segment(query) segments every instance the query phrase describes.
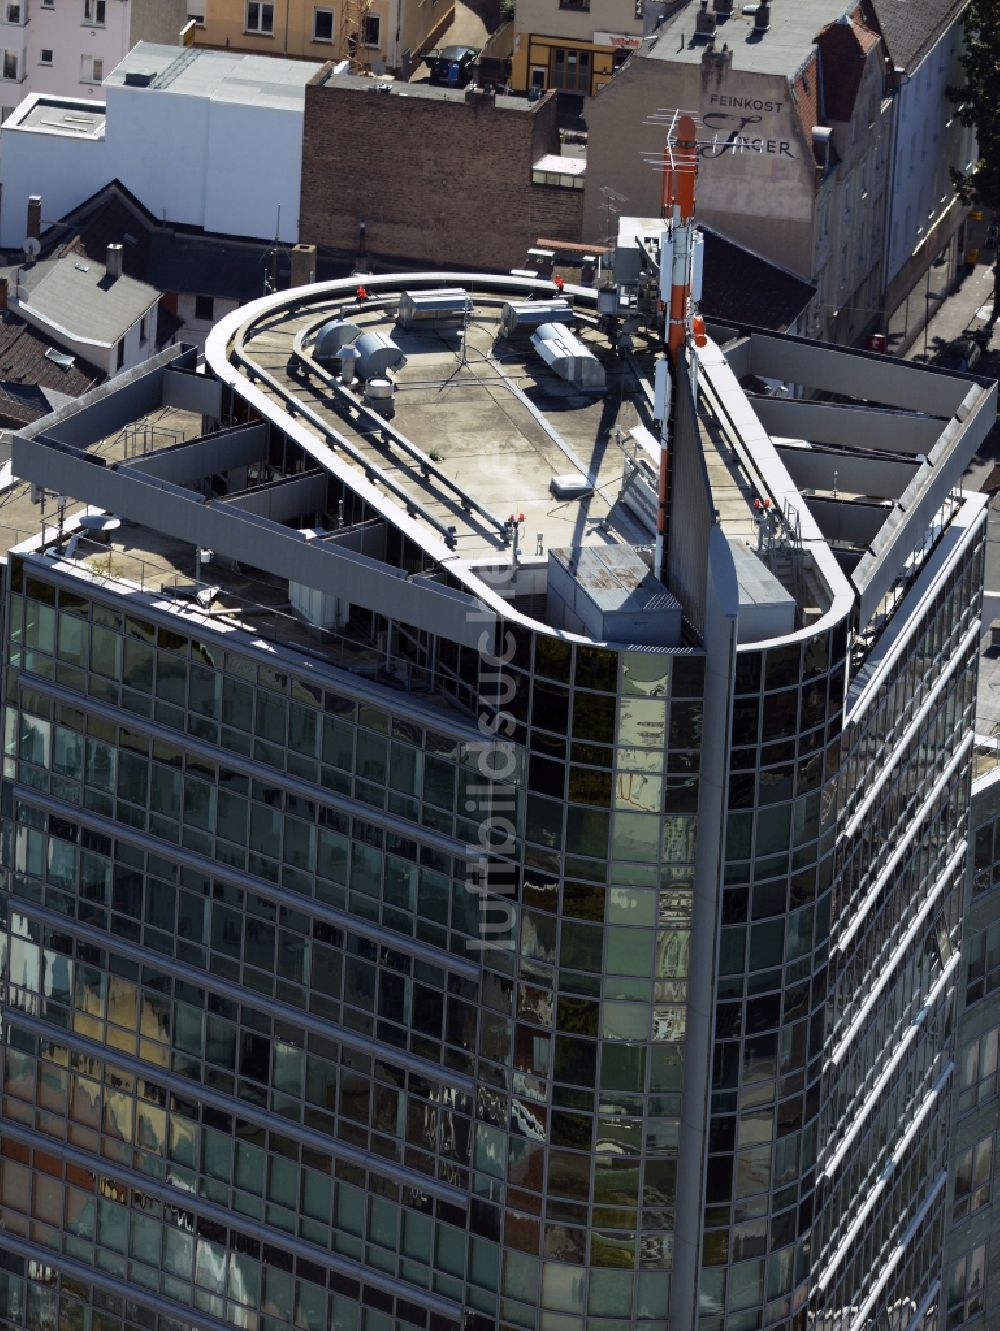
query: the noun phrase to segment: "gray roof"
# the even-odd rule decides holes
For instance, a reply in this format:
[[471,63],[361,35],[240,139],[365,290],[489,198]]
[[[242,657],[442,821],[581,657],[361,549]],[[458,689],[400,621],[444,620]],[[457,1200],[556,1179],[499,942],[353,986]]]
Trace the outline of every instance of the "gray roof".
[[28,105],[19,116],[16,112],[4,128],[25,128],[85,139],[102,137],[105,129],[106,108],[103,102],[89,103],[77,100],[41,95],[33,101],[26,99]]
[[[287,107],[303,107],[305,86],[323,66],[320,62],[288,59],[276,56],[248,54],[139,42],[104,80],[105,87],[126,87],[126,74],[136,78],[149,77],[148,87],[157,90],[227,102]],[[133,84],[141,94],[143,84]]]
[[75,339],[85,340],[106,347],[114,345],[137,320],[159,300],[159,291],[124,275],[114,280],[109,279],[104,265],[72,255],[68,255],[37,267],[45,269],[30,286],[24,308],[29,315],[33,313],[47,324]]
[[873,0],[874,10],[893,64],[912,72],[941,35],[951,26],[967,7],[968,0]]
[[[323,81],[322,86],[334,89],[352,89],[372,95],[405,97],[421,100],[443,101],[463,104],[476,97],[467,98],[468,89],[453,89],[428,83],[409,83],[387,78],[374,79],[370,76],[330,73]],[[499,109],[535,114],[540,104],[519,96],[498,94],[489,100]]]
[[[812,53],[816,37],[823,28],[856,8],[857,0],[775,0],[771,3],[769,29],[761,36],[755,33],[753,16],[742,15],[739,0],[734,0],[733,13],[718,23],[715,40],[716,52],[726,43],[732,52],[732,70],[790,78],[796,74]],[[705,48],[705,41],[694,41],[697,0],[693,0],[659,28],[652,43],[644,43],[636,55],[672,63],[700,64]]]

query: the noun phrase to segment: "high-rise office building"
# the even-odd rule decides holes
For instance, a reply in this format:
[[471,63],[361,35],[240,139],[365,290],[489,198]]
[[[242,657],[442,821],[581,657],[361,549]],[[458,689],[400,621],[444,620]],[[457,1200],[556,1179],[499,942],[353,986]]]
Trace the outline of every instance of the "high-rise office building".
[[1000,983],[1000,925],[997,921],[997,897],[1000,886],[1000,841],[998,837],[1000,774],[994,753],[992,769],[974,781],[966,908],[964,919],[964,975],[959,989],[956,1066],[953,1079],[950,1181],[946,1217],[948,1228],[940,1326],[991,1328],[995,1321],[997,1304],[996,1260],[1000,1250],[1000,1199],[994,1196],[1000,1093],[998,1085],[998,1043],[1000,1039],[1000,1015],[996,998]]
[[[551,286],[525,278],[433,275],[335,283],[271,296],[227,318],[208,339],[206,376],[176,347],[15,437],[12,465],[44,507],[40,533],[10,550],[4,607],[3,932],[0,1325],[8,1328],[507,1331],[838,1331],[939,1326],[949,1117],[985,523],[984,499],[961,493],[962,472],[995,416],[995,385],[758,332],[689,341],[674,377],[662,581],[653,575],[664,386],[654,392],[656,332],[635,328],[628,353],[591,292],[575,290],[572,327]],[[627,311],[647,305],[653,236],[638,226],[616,269]],[[162,450],[129,424],[165,406],[190,412],[191,436]]]

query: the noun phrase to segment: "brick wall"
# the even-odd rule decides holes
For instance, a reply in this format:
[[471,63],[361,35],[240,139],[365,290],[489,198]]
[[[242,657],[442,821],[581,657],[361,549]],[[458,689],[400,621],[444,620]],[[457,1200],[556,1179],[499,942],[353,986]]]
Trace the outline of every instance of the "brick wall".
[[527,248],[541,235],[573,241],[581,237],[583,192],[531,185],[531,166],[542,154],[559,151],[555,96],[514,108],[484,96],[475,100],[400,95],[396,84],[391,95],[373,93],[353,79],[320,76],[306,91],[299,240],[353,253],[357,250],[360,220],[366,220],[368,253],[373,257],[492,269],[524,266]]

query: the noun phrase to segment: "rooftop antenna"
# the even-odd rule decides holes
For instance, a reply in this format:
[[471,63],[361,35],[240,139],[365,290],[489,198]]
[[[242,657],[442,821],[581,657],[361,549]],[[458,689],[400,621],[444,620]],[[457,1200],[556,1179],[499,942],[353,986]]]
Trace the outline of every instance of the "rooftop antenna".
[[[604,244],[609,247],[614,248],[617,237],[617,229],[613,224],[613,218],[617,217],[619,210],[619,205],[628,201],[628,197],[607,185],[602,185],[599,190],[604,197],[605,215],[605,225]],[[597,285],[601,286],[601,260],[602,256],[598,255]]]
[[665,581],[666,548],[670,487],[671,374],[676,375],[678,363],[691,339],[705,336],[703,322],[695,319],[695,302],[691,299],[695,286],[695,189],[698,166],[698,139],[694,118],[677,110],[672,116],[661,164],[661,214],[664,224],[660,237],[660,300],[664,313],[664,342],[666,355],[658,359],[655,373],[656,413],[661,422],[655,554],[655,575]]
[[628,197],[607,185],[602,185],[599,189],[605,200],[605,235],[604,239],[606,244],[614,244],[617,233],[612,226],[612,218],[617,216],[619,212],[619,205],[628,201]]
[[[671,238],[672,264],[670,278],[670,300],[665,337],[669,358],[674,365],[689,333],[690,299],[692,285],[691,262],[693,255],[695,188],[698,164],[697,134],[693,119],[686,115],[676,115],[663,154],[661,197],[661,215],[667,222]],[[661,293],[665,288],[667,275],[661,266]]]
[[277,291],[278,287],[278,248],[280,232],[280,214],[281,208],[280,201],[277,205],[276,225],[274,243],[272,248],[271,261],[271,292]]

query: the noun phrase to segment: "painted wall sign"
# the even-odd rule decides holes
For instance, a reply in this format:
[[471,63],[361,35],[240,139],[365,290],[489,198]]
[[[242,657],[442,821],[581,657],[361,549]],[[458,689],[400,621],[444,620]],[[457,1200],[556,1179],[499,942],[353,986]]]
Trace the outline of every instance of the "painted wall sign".
[[594,31],[593,41],[595,45],[605,46],[617,49],[637,50],[641,44],[642,36],[599,31]]
[[748,96],[740,96],[717,94],[710,94],[710,103],[721,108],[762,112],[780,112],[785,104],[783,101],[777,101]]
[[791,140],[763,135],[756,127],[762,124],[765,113],[778,114],[785,106],[786,102],[758,97],[712,93],[708,100],[713,109],[702,115],[702,123],[714,142],[703,144],[699,149],[700,157],[709,159],[721,157],[729,153],[750,152],[764,155],[794,158]]

